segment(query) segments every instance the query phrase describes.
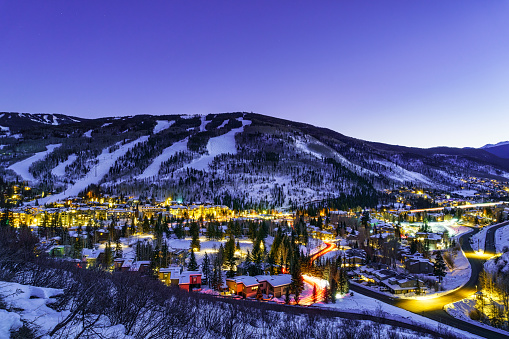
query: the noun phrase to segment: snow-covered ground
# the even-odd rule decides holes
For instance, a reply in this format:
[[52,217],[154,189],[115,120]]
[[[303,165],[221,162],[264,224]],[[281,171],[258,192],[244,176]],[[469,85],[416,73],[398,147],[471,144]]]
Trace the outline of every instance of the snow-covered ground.
[[76,154],[71,154],[66,161],[62,162],[52,169],[51,174],[57,176],[61,177],[65,176],[65,167],[73,163],[77,158]]
[[[200,236],[200,251],[195,252],[196,260],[200,265],[206,252],[210,255],[217,252],[221,244],[224,246],[227,240],[225,239],[221,241],[213,240],[207,240],[206,237]],[[170,249],[177,249],[190,250],[191,239],[192,238],[188,237],[184,239],[167,239],[167,244]],[[240,254],[243,256],[247,254],[247,250],[252,251],[253,243],[247,239],[236,239],[236,244],[238,240],[240,246],[241,252]],[[274,238],[269,236],[265,239],[264,244],[268,249],[272,243],[273,239]]]
[[[344,296],[338,296],[336,303],[332,304],[317,303],[314,306],[326,309],[336,309],[334,310],[356,313],[368,313],[387,318],[409,323],[422,324],[429,326],[431,328],[437,328],[443,325],[435,321],[395,306],[390,305],[355,292],[354,295],[347,294]],[[481,338],[470,333],[450,327],[450,330],[462,337],[469,338]]]
[[[362,175],[370,175],[378,177],[378,173],[373,172],[351,162],[342,155],[328,146],[313,138],[308,136],[307,138],[297,138],[295,141],[295,145],[301,152],[312,155],[318,159],[327,158],[332,157],[342,165],[351,170]],[[318,149],[322,149],[323,153],[312,149],[313,146]]]
[[49,154],[54,151],[54,149],[61,146],[61,144],[51,144],[46,146],[46,151],[36,153],[32,156],[26,159],[19,162],[15,163],[8,167],[8,169],[11,169],[23,178],[23,180],[34,182],[35,178],[33,176],[29,171],[30,166],[35,162],[43,159]]
[[492,274],[494,274],[501,273],[505,275],[509,274],[509,252],[508,252],[501,254],[498,258],[496,257],[491,259],[484,263],[484,267],[486,272]]
[[471,296],[454,303],[448,304],[444,306],[444,310],[450,315],[456,318],[475,325],[481,327],[509,336],[509,332],[505,331],[471,319],[469,313],[475,308],[476,302],[475,296]]
[[461,249],[457,251],[457,254],[454,258],[454,269],[452,270],[448,269],[445,277],[442,282],[442,288],[446,291],[451,291],[456,289],[462,286],[467,283],[470,278],[471,274],[471,267],[469,262],[462,250]]
[[395,164],[388,161],[382,160],[378,160],[374,159],[370,161],[372,162],[380,164],[389,169],[389,171],[385,171],[384,175],[396,181],[405,182],[418,182],[433,186],[434,184],[429,178],[420,173],[409,171]]
[[[439,233],[447,231],[450,238],[455,238],[456,240],[462,235],[472,230],[471,228],[458,224],[456,218],[451,220],[444,221],[438,222],[428,222],[429,227],[433,233]],[[401,224],[404,231],[407,232],[413,233],[417,232],[419,228],[424,224],[420,223],[414,223],[402,222]]]
[[154,126],[153,134],[156,134],[172,126],[175,122],[174,120],[170,121],[164,120],[157,120],[157,123],[155,127]]
[[164,149],[160,155],[156,157],[150,165],[145,169],[143,173],[138,176],[137,179],[144,179],[152,177],[157,176],[159,172],[161,164],[169,159],[177,153],[187,150],[187,145],[188,139],[186,139],[176,142],[172,145]]
[[505,226],[498,229],[495,233],[495,241],[496,251],[497,253],[501,253],[506,245],[509,249],[509,226]]
[[[45,288],[0,281],[0,296],[6,304],[6,309],[0,309],[0,338],[9,338],[11,331],[16,331],[25,323],[32,327],[35,327],[38,337],[49,338],[46,334],[49,332],[71,312],[66,310],[62,311],[57,311],[47,306],[55,301],[54,297],[63,293],[60,289]],[[95,328],[101,333],[97,333],[97,337],[120,338],[128,338],[124,335],[125,329],[122,325],[112,326],[108,326],[108,319],[102,319],[99,321],[105,325],[103,328]],[[76,333],[65,333],[73,336],[81,332],[81,327],[77,326],[73,328]]]
[[476,190],[458,190],[450,193],[455,194],[465,197],[474,197],[477,192]]
[[92,128],[91,130],[89,130],[82,135],[85,137],[91,138],[91,133],[93,132]]
[[43,199],[42,203],[58,201],[70,196],[76,196],[87,187],[92,184],[97,184],[108,172],[111,167],[115,164],[116,160],[125,154],[130,149],[136,145],[147,140],[149,136],[143,136],[131,142],[121,146],[115,151],[111,153],[108,153],[109,147],[105,148],[97,158],[98,164],[87,173],[87,175],[79,180],[73,185],[60,194],[49,196]]
[[[216,156],[227,153],[232,154],[236,154],[237,152],[235,138],[235,134],[243,131],[245,126],[251,124],[251,121],[239,118],[243,125],[243,126],[239,128],[233,129],[227,133],[217,137],[210,138],[207,144],[207,150],[208,154],[194,160],[190,163],[184,166],[183,169],[192,168],[199,170],[206,170],[213,161]],[[202,117],[202,122],[204,122],[205,117]],[[202,123],[204,129],[204,123]]]

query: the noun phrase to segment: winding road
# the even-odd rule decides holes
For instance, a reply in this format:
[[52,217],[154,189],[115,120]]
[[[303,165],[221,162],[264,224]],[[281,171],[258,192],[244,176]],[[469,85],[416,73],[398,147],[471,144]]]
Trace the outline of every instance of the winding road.
[[480,273],[483,269],[484,262],[492,255],[496,253],[494,236],[497,229],[509,225],[509,222],[505,222],[492,227],[487,231],[485,249],[485,254],[478,254],[471,249],[470,238],[479,231],[479,228],[460,237],[460,241],[462,249],[471,265],[472,273],[467,283],[457,290],[448,294],[434,298],[418,300],[406,300],[394,298],[357,285],[351,285],[350,288],[354,291],[381,301],[391,305],[396,306],[415,313],[456,328],[467,331],[476,335],[492,339],[501,338],[509,338],[509,336],[469,323],[453,317],[442,309],[447,304],[458,301],[470,296],[476,292],[476,287],[478,283]]

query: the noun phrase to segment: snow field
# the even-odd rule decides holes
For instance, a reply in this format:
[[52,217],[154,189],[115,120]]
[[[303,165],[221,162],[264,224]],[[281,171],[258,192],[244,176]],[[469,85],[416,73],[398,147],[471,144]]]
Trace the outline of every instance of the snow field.
[[498,229],[495,233],[495,243],[496,251],[497,253],[501,253],[506,246],[509,247],[509,226],[505,226]]
[[115,151],[111,153],[107,152],[110,147],[105,148],[99,156],[95,159],[99,163],[89,171],[86,176],[80,179],[73,185],[60,194],[49,196],[45,198],[43,203],[62,200],[70,196],[76,196],[87,187],[91,184],[96,184],[100,182],[102,178],[106,175],[111,167],[115,164],[116,160],[125,154],[129,149],[142,142],[148,140],[148,136],[143,136],[131,142],[121,146]]
[[153,134],[156,134],[172,126],[175,122],[174,120],[170,121],[164,120],[157,120],[157,123],[153,130]]
[[34,182],[36,180],[33,176],[29,171],[30,166],[35,162],[43,159],[57,148],[61,146],[61,144],[51,144],[46,146],[46,151],[36,153],[32,156],[26,159],[19,162],[15,163],[7,168],[10,169],[23,178],[23,180]]
[[168,160],[177,153],[187,150],[187,143],[188,139],[186,139],[176,142],[172,145],[164,149],[160,155],[156,157],[150,165],[145,169],[143,173],[138,176],[137,179],[144,179],[157,176],[159,172],[162,163]]
[[[205,155],[193,161],[189,164],[185,165],[182,169],[193,168],[197,170],[206,170],[213,161],[216,156],[227,153],[232,154],[236,154],[237,152],[235,140],[235,134],[243,131],[245,126],[251,124],[252,121],[244,120],[240,117],[243,126],[239,128],[233,129],[227,133],[220,136],[208,139],[207,147],[208,155]],[[200,126],[200,130],[205,128],[205,118],[203,115],[202,120],[202,126]]]
[[387,161],[381,160],[372,160],[372,162],[380,164],[386,167],[392,171],[385,172],[384,175],[396,181],[405,182],[405,181],[414,182],[420,182],[432,186],[434,185],[432,181],[428,178],[420,173],[409,171],[393,163]]
[[51,172],[52,174],[53,175],[61,177],[65,176],[65,167],[73,163],[77,158],[76,154],[71,154],[66,161],[63,162],[59,164],[54,168],[53,168]]

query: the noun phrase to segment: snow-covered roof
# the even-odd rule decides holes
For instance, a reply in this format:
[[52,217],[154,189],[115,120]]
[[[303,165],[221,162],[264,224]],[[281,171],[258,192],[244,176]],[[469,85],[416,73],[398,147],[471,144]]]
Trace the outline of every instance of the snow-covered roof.
[[258,282],[267,281],[271,286],[276,287],[291,284],[291,275],[287,274],[281,274],[279,275],[262,275],[254,276],[254,277]]
[[254,286],[259,284],[258,280],[255,277],[251,276],[236,276],[236,277],[225,279],[228,281],[233,281],[237,284],[243,284],[247,287],[248,286]]
[[179,284],[190,284],[190,277],[193,276],[197,276],[197,275],[201,276],[201,272],[199,271],[183,271],[180,275],[179,280]]

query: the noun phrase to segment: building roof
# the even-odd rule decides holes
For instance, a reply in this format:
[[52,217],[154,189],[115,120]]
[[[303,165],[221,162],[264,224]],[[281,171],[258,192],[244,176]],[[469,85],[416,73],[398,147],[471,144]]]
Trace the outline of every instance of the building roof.
[[247,287],[248,286],[254,286],[259,284],[258,280],[254,277],[252,276],[236,276],[236,277],[225,279],[228,281],[233,281],[237,284],[243,284]]
[[190,277],[198,275],[201,276],[201,272],[199,271],[183,271],[180,275],[179,280],[179,284],[190,284]]
[[278,275],[258,275],[253,277],[259,282],[265,281],[274,287],[277,287],[286,285],[291,284],[291,275],[289,274],[282,274]]

